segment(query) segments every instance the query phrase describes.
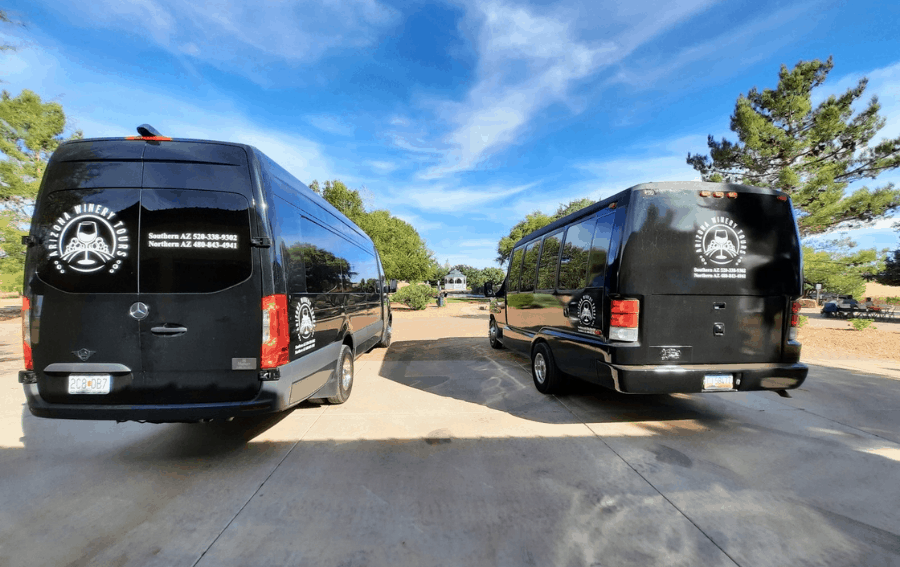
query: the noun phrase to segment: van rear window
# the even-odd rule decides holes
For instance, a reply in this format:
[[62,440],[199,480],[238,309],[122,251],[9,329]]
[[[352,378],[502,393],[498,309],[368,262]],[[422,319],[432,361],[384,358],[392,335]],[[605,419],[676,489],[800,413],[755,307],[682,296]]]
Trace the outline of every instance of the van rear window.
[[736,198],[701,197],[698,191],[662,191],[657,194],[635,194],[629,207],[630,225],[626,233],[619,274],[622,293],[764,295],[794,295],[800,292],[800,249],[794,217],[789,202],[779,201],[773,193],[738,192]]
[[245,281],[252,274],[252,260],[250,244],[249,203],[245,196],[225,192],[164,189],[143,189],[141,203],[140,265],[139,284],[141,293],[198,293],[219,291]]
[[136,245],[140,193],[139,189],[79,189],[50,193],[38,203],[33,231],[38,243],[32,254],[37,254],[37,275],[43,281],[60,290],[73,293],[137,293],[137,254]]

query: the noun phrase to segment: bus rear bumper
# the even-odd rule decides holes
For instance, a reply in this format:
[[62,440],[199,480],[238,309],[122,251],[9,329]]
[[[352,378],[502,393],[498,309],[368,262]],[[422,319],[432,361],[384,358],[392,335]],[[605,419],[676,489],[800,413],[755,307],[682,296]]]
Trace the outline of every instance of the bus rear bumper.
[[[607,375],[611,372],[615,389],[619,392],[641,394],[691,393],[726,391],[787,390],[799,387],[807,377],[809,367],[800,363],[706,365],[658,366],[633,366],[609,364],[598,360],[599,365],[607,367],[598,370]],[[731,375],[735,386],[731,389],[711,390],[704,389],[704,378],[713,375]]]
[[115,405],[105,404],[71,404],[49,403],[40,396],[37,385],[25,383],[24,387],[28,408],[32,414],[38,417],[62,419],[136,421],[158,423],[181,422],[192,422],[254,416],[276,412],[286,409],[285,399],[273,389],[267,388],[269,383],[265,383],[259,393],[253,400],[238,402],[179,404]]

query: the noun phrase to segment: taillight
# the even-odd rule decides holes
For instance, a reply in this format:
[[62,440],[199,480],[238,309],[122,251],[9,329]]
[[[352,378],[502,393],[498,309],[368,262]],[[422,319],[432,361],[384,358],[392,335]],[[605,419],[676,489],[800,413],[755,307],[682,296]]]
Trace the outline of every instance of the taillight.
[[789,340],[797,340],[799,318],[799,314],[801,309],[801,305],[799,301],[794,301],[791,305],[791,316],[790,321]]
[[611,300],[610,328],[609,338],[613,340],[632,342],[637,341],[638,337],[639,317],[639,309],[640,305],[638,300],[630,299],[625,300]]
[[34,370],[30,326],[30,301],[27,296],[22,296],[22,308],[21,312],[22,322],[23,350],[24,365],[26,370]]
[[261,368],[273,368],[289,363],[289,351],[290,331],[288,321],[287,297],[283,293],[264,297],[262,301],[262,331]]

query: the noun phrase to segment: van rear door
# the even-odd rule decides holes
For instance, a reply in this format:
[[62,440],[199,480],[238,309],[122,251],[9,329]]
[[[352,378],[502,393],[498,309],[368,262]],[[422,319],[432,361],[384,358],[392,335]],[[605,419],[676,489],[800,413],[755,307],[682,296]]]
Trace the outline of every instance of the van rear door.
[[635,364],[716,364],[778,362],[782,356],[790,299],[800,295],[801,283],[799,239],[790,201],[779,199],[779,192],[744,187],[737,191],[703,197],[698,190],[635,190],[629,208],[629,218],[619,273],[618,288],[621,296],[641,298],[641,342],[646,357]]
[[142,365],[147,397],[155,403],[200,403],[250,400],[258,393],[262,319],[261,302],[260,249],[251,247],[252,222],[251,203],[253,199],[246,152],[238,147],[205,143],[175,142],[146,147],[141,202],[139,287],[141,300],[150,307],[150,314],[141,323]]

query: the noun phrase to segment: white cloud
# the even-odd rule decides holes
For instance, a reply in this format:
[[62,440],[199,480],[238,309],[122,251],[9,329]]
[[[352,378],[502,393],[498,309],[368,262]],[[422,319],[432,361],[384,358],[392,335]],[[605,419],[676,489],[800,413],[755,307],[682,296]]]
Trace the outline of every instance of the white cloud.
[[641,10],[620,9],[623,20],[600,30],[592,30],[594,36],[606,38],[599,41],[579,40],[582,15],[596,12],[596,6],[589,2],[581,14],[562,8],[552,14],[496,1],[473,3],[464,25],[478,30],[476,41],[479,55],[478,80],[462,102],[444,101],[436,105],[437,113],[452,129],[441,141],[450,148],[443,151],[440,163],[420,173],[422,179],[435,179],[454,173],[473,169],[487,157],[519,141],[523,131],[539,112],[556,103],[570,103],[571,91],[602,68],[620,60],[645,41],[705,7],[708,1],[689,3],[645,2]]
[[399,166],[395,163],[387,161],[369,160],[364,162],[364,163],[380,173],[385,174],[391,173],[396,170]]
[[489,247],[497,245],[497,240],[489,239],[469,239],[465,240],[462,240],[456,243],[456,245],[463,248],[484,247]]
[[324,132],[342,136],[352,136],[355,130],[354,125],[349,121],[343,117],[326,115],[311,115],[304,118],[307,122],[316,128]]
[[336,0],[325,2],[310,0],[254,3],[237,0],[213,0],[197,3],[174,0],[80,0],[52,7],[68,13],[71,22],[84,27],[107,28],[147,37],[161,47],[177,55],[184,54],[231,71],[237,70],[261,82],[267,82],[267,62],[281,61],[293,64],[314,62],[329,50],[356,48],[372,45],[387,27],[396,21],[397,11],[375,0]]
[[484,186],[476,188],[453,188],[445,184],[439,184],[428,186],[416,186],[402,187],[386,198],[390,202],[408,205],[419,209],[434,212],[477,212],[479,207],[485,207],[490,203],[498,201],[523,192],[537,185],[538,181],[529,184],[513,187]]

